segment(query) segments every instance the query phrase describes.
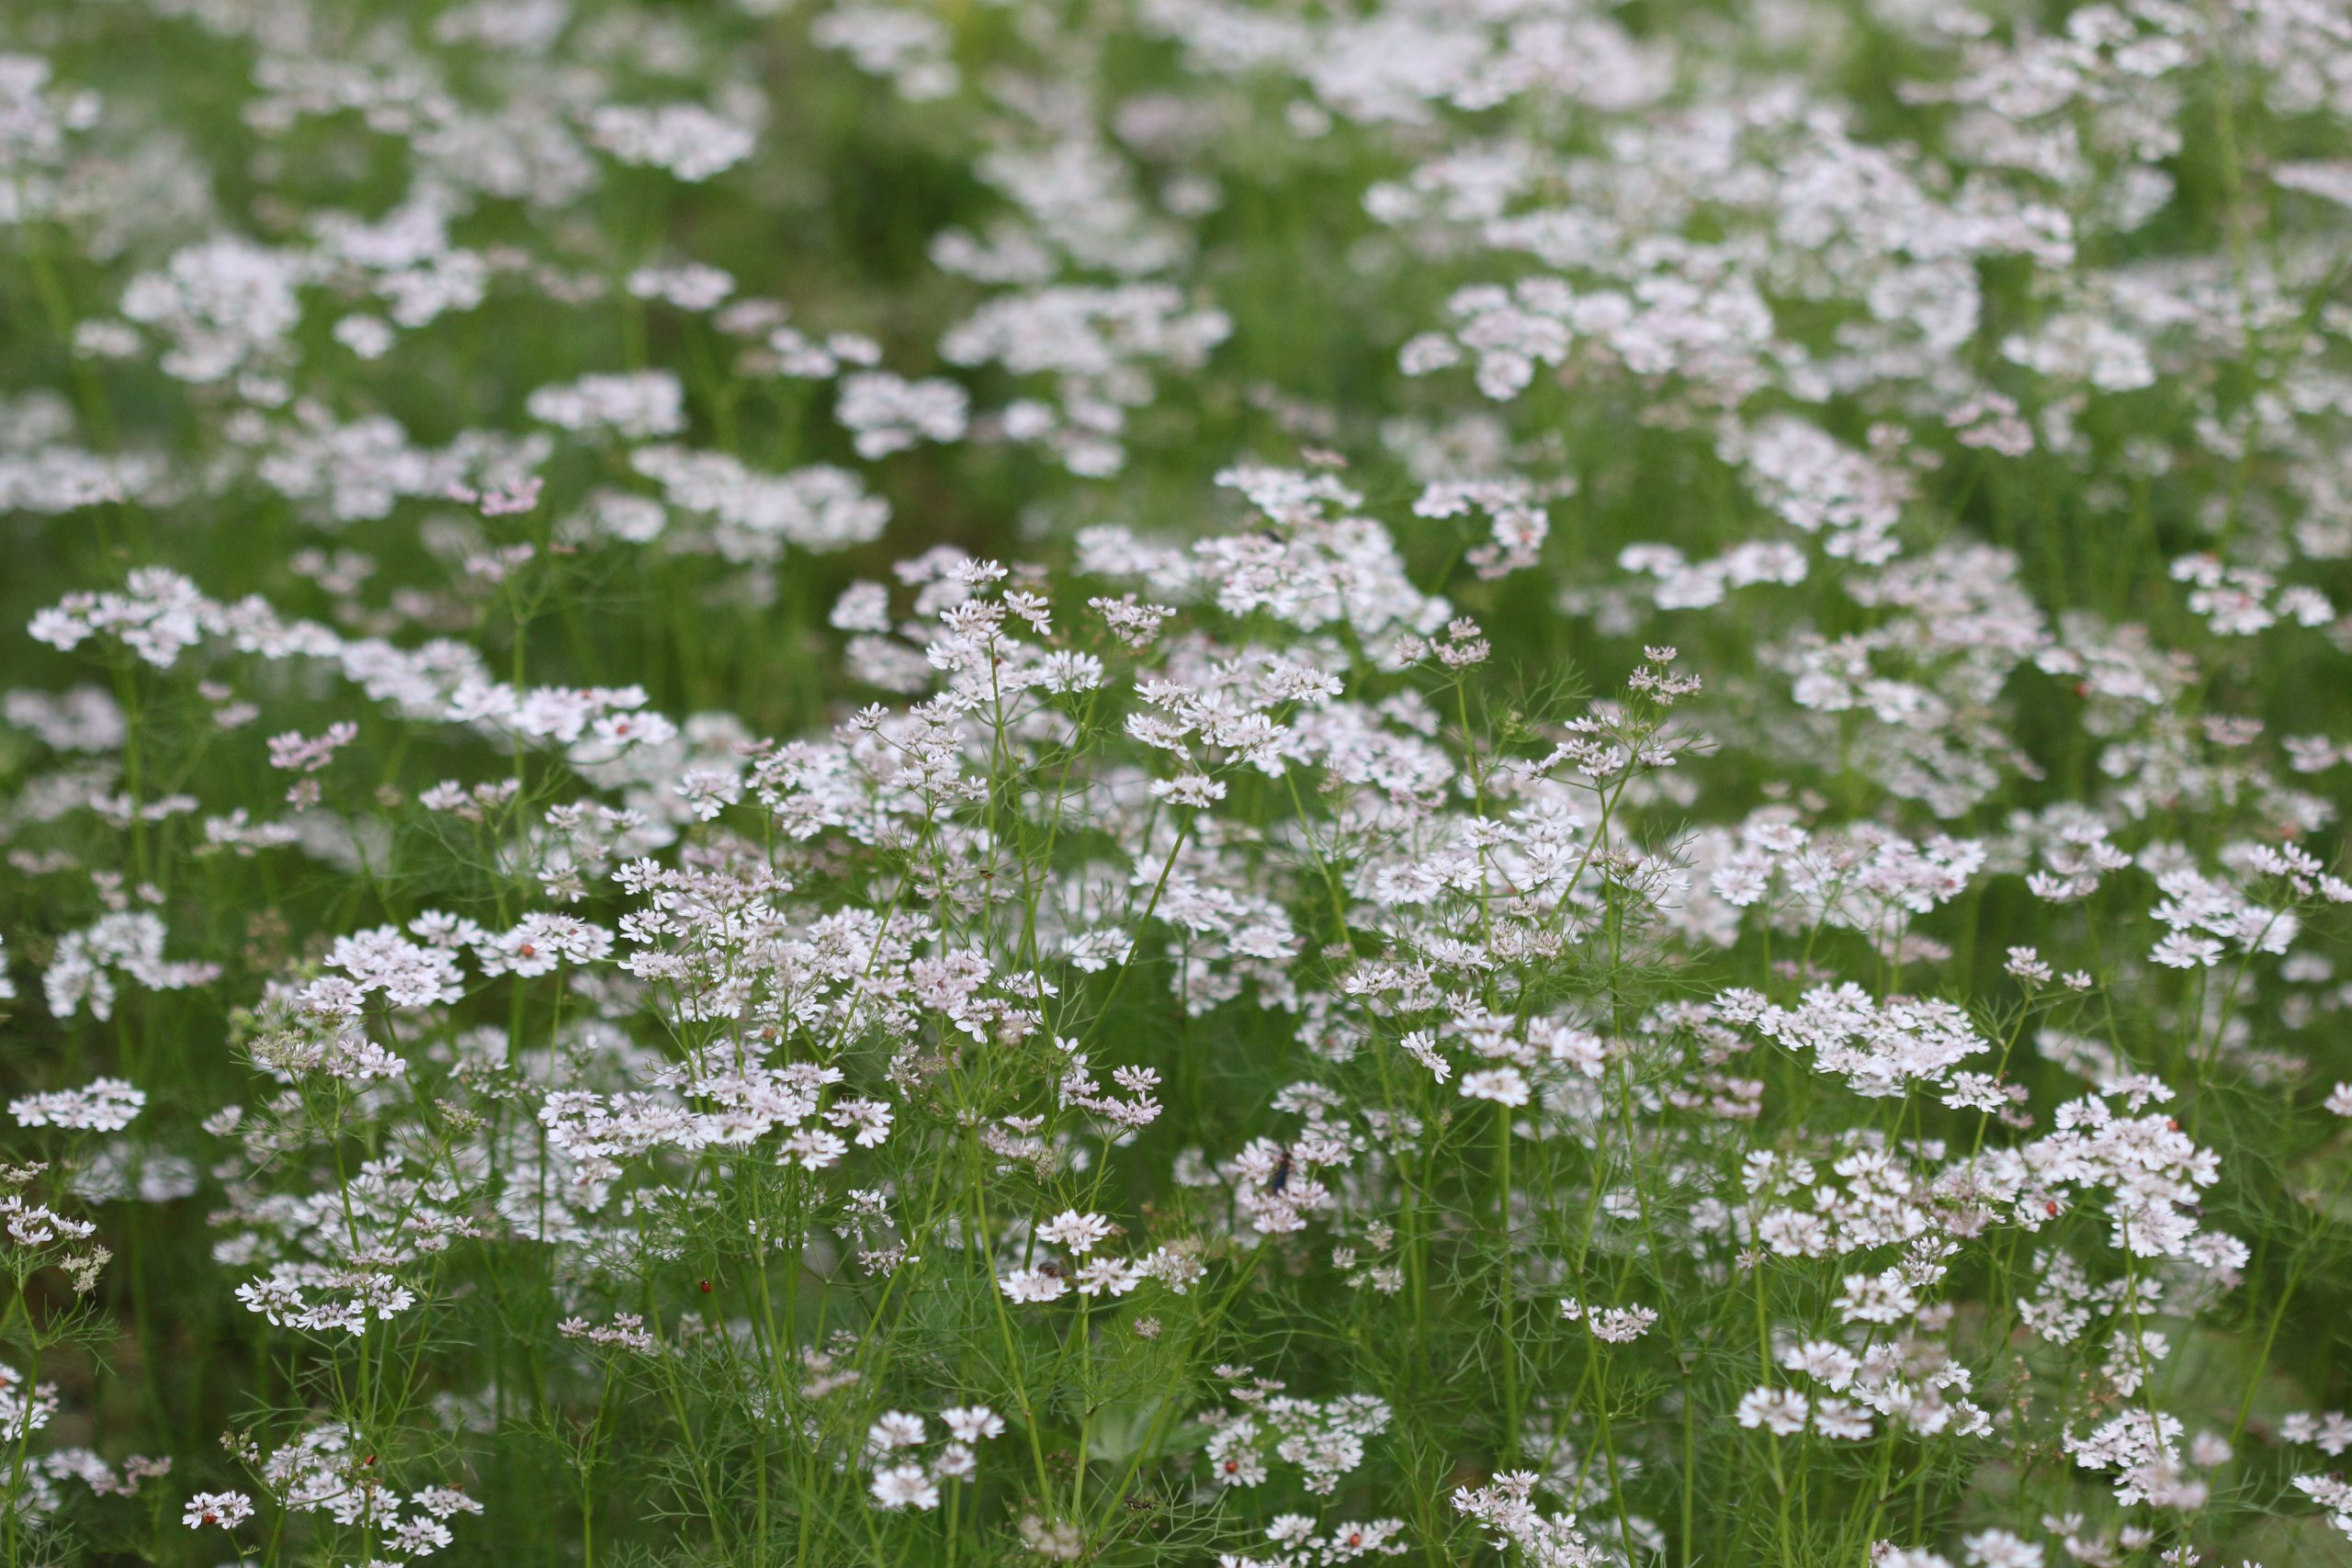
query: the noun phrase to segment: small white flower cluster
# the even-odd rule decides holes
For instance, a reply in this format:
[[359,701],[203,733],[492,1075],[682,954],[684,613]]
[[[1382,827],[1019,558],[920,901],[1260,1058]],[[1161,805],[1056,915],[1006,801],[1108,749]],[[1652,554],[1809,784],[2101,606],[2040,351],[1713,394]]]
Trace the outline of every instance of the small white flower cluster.
[[[17,1163],[0,1170],[0,1523],[12,1559],[155,1556],[169,1504],[122,1502],[180,1462],[187,1547],[381,1568],[459,1548],[460,1515],[512,1514],[496,1549],[537,1561],[1198,1562],[1286,1568],[1482,1551],[1542,1568],[1806,1562],[1867,1542],[1874,1568],[2186,1567],[2352,1530],[2343,1370],[2316,1347],[2346,1309],[2344,852],[2352,755],[2352,315],[2339,299],[2352,208],[2352,30],[2316,0],[1608,6],[1565,0],[1047,0],[987,5],[317,0],[18,1],[0,56],[0,506],[13,529],[0,753],[0,997]],[[228,1468],[183,1447],[229,1419]]]
[[984,1405],[947,1407],[939,1416],[950,1435],[927,1462],[910,1458],[910,1452],[928,1442],[926,1422],[919,1416],[895,1411],[883,1414],[867,1429],[865,1452],[872,1472],[868,1491],[874,1507],[887,1512],[911,1509],[927,1512],[939,1506],[942,1483],[973,1483],[978,1474],[976,1445],[1002,1435],[1006,1429],[1004,1419]]
[[[1212,1414],[1213,1427],[1204,1450],[1212,1481],[1220,1487],[1250,1489],[1265,1482],[1275,1461],[1299,1469],[1301,1484],[1311,1494],[1328,1495],[1366,1459],[1366,1440],[1385,1432],[1393,1419],[1389,1405],[1375,1396],[1357,1394],[1325,1402],[1297,1399],[1277,1392],[1282,1385],[1260,1378],[1231,1391],[1238,1407]],[[1237,1369],[1229,1381],[1239,1384],[1248,1369]]]
[[1611,1344],[1629,1344],[1642,1337],[1658,1322],[1658,1314],[1651,1309],[1638,1306],[1623,1307],[1592,1308],[1572,1297],[1561,1302],[1562,1317],[1569,1321],[1581,1321],[1594,1338]]
[[1410,1550],[1405,1522],[1399,1519],[1342,1520],[1326,1527],[1308,1515],[1279,1514],[1265,1529],[1265,1537],[1273,1548],[1270,1556],[1219,1553],[1217,1568],[1319,1568],[1374,1557],[1404,1555]]
[[1147,1280],[1159,1280],[1181,1295],[1202,1275],[1201,1265],[1183,1250],[1164,1247],[1133,1259],[1094,1255],[1095,1249],[1114,1233],[1113,1224],[1102,1214],[1067,1210],[1030,1230],[1033,1242],[1062,1248],[1081,1262],[1068,1264],[1050,1257],[1032,1259],[1002,1275],[999,1285],[1004,1296],[1014,1303],[1031,1304],[1053,1302],[1074,1291],[1081,1297],[1112,1300],[1129,1294]]
[[586,128],[590,142],[624,164],[661,168],[684,183],[705,182],[746,160],[757,143],[753,130],[693,103],[673,103],[650,107],[615,104],[597,105],[587,116]]
[[22,1097],[10,1102],[9,1111],[20,1127],[51,1127],[115,1133],[129,1125],[146,1103],[146,1094],[121,1078],[100,1077],[83,1087]]

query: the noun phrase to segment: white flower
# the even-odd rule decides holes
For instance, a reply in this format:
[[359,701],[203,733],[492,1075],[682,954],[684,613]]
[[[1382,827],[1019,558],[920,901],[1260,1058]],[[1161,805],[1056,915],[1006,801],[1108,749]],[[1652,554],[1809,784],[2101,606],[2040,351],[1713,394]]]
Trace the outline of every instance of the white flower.
[[1815,1429],[1825,1437],[1839,1439],[1859,1440],[1868,1438],[1872,1431],[1869,1412],[1843,1398],[1826,1397],[1815,1403],[1813,1416]]
[[1976,1568],[2041,1568],[2043,1554],[2041,1548],[2006,1529],[1994,1529],[1963,1538],[1966,1560]]
[[453,1543],[454,1533],[437,1519],[426,1516],[399,1521],[392,1528],[390,1540],[399,1550],[410,1556],[427,1556]]
[[1109,1235],[1113,1227],[1110,1221],[1101,1214],[1067,1210],[1037,1229],[1036,1235],[1039,1241],[1063,1248],[1075,1255],[1084,1256]]
[[920,1464],[908,1463],[877,1470],[872,1479],[870,1492],[876,1506],[888,1511],[899,1511],[910,1507],[926,1511],[935,1509],[939,1506],[940,1495],[937,1485]]
[[623,105],[597,105],[587,117],[590,141],[624,163],[663,168],[683,182],[700,183],[746,159],[754,148],[752,132],[691,103],[675,103],[650,107]]
[[1793,1391],[1759,1386],[1741,1397],[1735,1414],[1739,1425],[1747,1428],[1764,1427],[1778,1436],[1789,1436],[1804,1430],[1808,1414],[1808,1403],[1804,1395]]
[[123,1079],[100,1077],[83,1088],[32,1095],[11,1100],[9,1110],[21,1127],[58,1126],[62,1128],[115,1133],[129,1125],[144,1105],[147,1095]]
[[232,1529],[253,1516],[254,1507],[250,1496],[237,1491],[194,1494],[183,1509],[183,1524],[191,1529],[199,1529],[207,1526],[217,1526],[224,1530]]
[[2213,966],[2225,952],[2222,942],[2208,938],[2195,937],[2182,931],[2174,931],[2160,940],[2149,954],[2153,962],[2167,966],[2185,969]]
[[876,1453],[883,1453],[896,1449],[921,1445],[925,1439],[925,1424],[920,1416],[894,1411],[885,1413],[870,1426],[866,1439],[868,1450]]
[[1832,1303],[1846,1322],[1866,1322],[1890,1324],[1901,1321],[1917,1309],[1917,1295],[1898,1269],[1889,1269],[1877,1275],[1851,1274],[1844,1276],[1842,1292]]
[[1173,779],[1156,781],[1150,785],[1153,796],[1178,806],[1204,809],[1225,797],[1227,792],[1224,783],[1198,773],[1187,773]]
[[1105,1257],[1091,1259],[1078,1270],[1077,1286],[1080,1292],[1090,1297],[1105,1293],[1114,1297],[1124,1295],[1133,1291],[1146,1275],[1133,1261]]
[[1400,1045],[1432,1074],[1438,1083],[1442,1084],[1451,1079],[1453,1066],[1438,1051],[1434,1035],[1428,1030],[1415,1030],[1401,1037]]
[[1015,1303],[1046,1303],[1059,1298],[1069,1291],[1069,1283],[1059,1271],[1042,1268],[1015,1269],[999,1281],[1004,1294]]
[[1517,1068],[1507,1066],[1465,1073],[1460,1087],[1460,1093],[1464,1098],[1489,1100],[1507,1107],[1518,1107],[1529,1104],[1532,1091],[1526,1078]]
[[981,1441],[1001,1436],[1006,1428],[1002,1418],[986,1405],[950,1407],[941,1412],[941,1418],[954,1438],[967,1443]]

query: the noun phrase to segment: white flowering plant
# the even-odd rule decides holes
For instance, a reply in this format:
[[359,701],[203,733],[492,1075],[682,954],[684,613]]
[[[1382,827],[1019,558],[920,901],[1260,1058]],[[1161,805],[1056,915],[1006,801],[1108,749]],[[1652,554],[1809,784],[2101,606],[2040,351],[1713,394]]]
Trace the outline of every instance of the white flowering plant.
[[1318,1567],[1383,1559],[1522,1568],[2293,1568],[2352,1553],[2352,983],[2345,826],[2352,718],[2352,20],[2324,0],[1781,0],[1754,7],[1586,0],[17,0],[0,20],[0,1557],[19,1563]]

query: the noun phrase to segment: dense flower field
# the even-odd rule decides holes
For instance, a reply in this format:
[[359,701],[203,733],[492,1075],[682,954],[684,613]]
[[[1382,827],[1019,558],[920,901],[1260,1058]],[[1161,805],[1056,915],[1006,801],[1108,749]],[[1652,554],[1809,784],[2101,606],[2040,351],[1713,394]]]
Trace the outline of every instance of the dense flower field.
[[2342,860],[2352,704],[2352,9],[2326,0],[14,0],[0,10],[0,1560],[38,1564],[938,1565],[2038,1568],[2352,1563],[2352,889]]

